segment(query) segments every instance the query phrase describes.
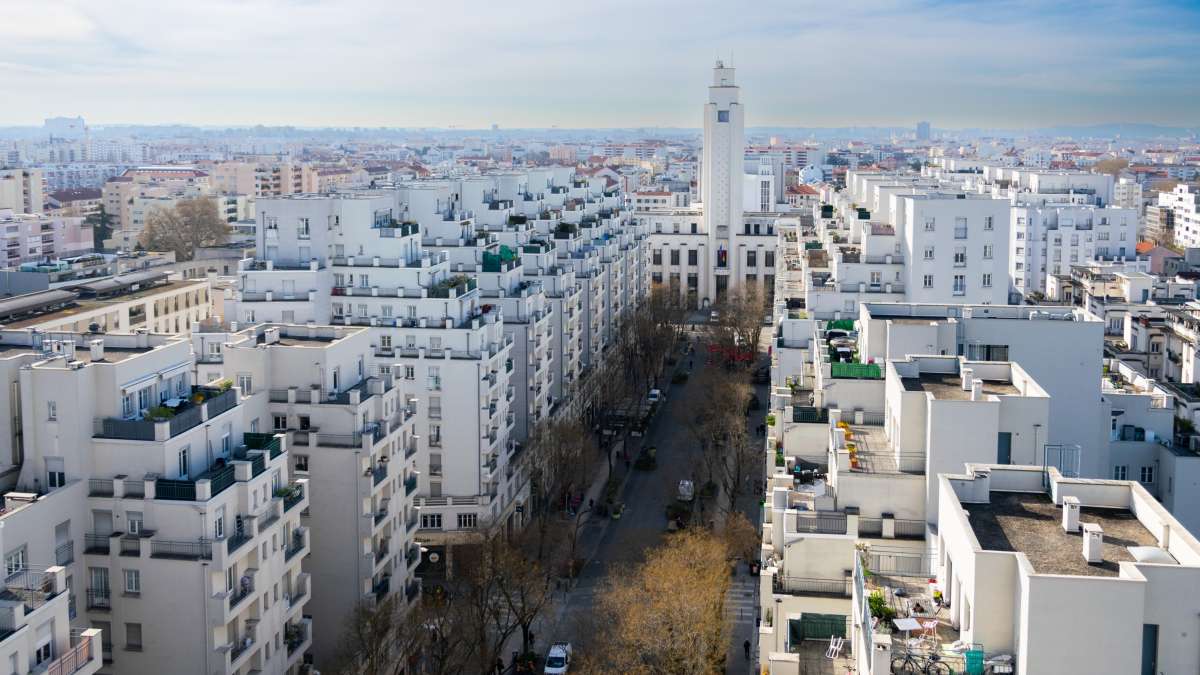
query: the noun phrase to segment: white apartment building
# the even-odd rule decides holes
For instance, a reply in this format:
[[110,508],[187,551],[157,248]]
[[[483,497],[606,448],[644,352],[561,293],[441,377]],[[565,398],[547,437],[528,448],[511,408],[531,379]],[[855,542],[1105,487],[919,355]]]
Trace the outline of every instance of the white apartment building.
[[126,332],[138,330],[170,334],[187,333],[192,322],[206,320],[211,314],[211,289],[208,279],[185,280],[170,280],[165,272],[153,270],[122,274],[90,281],[68,282],[55,289],[23,294],[0,300],[0,321],[5,327],[51,331],[86,332]]
[[1194,248],[1200,246],[1200,190],[1195,185],[1179,184],[1170,192],[1160,192],[1158,196],[1158,207],[1168,209],[1173,213],[1174,233],[1174,244],[1184,248]]
[[265,411],[251,396],[253,382],[194,384],[190,344],[182,338],[146,334],[55,333],[52,338],[36,331],[10,330],[0,333],[0,375],[8,384],[0,394],[13,417],[5,416],[5,437],[12,440],[5,499],[33,503],[5,514],[2,543],[9,572],[55,562],[63,578],[49,587],[69,589],[65,608],[78,628],[98,628],[105,667],[124,673],[299,672],[313,635],[302,610],[310,592],[300,564],[310,547],[299,513],[309,505],[304,482],[289,479],[288,437],[258,431],[267,427]]
[[1055,205],[1035,206],[1016,205],[1011,208],[1011,275],[1016,291],[1021,293],[1046,292],[1048,276],[1068,272],[1072,265],[1099,260],[1135,259],[1139,222],[1138,210],[1130,208]]
[[0,211],[9,210],[19,214],[41,214],[44,209],[44,183],[41,169],[0,169]]
[[[972,360],[1017,362],[1050,396],[1052,427],[1040,430],[1038,443],[1082,448],[1077,463],[1064,467],[1081,475],[1095,477],[1112,475],[1103,449],[1109,422],[1102,417],[1097,398],[1079,395],[1080,383],[1094,383],[1102,367],[1104,324],[1083,310],[1075,307],[951,305],[879,302],[862,304],[858,319],[860,360],[904,359],[910,355],[961,355]],[[1050,348],[1046,345],[1069,345],[1070,349]]]
[[1196,672],[1200,666],[1194,635],[1181,629],[1194,621],[1195,590],[1200,569],[1200,542],[1137,482],[1067,479],[1052,468],[1045,472],[1039,467],[970,465],[963,473],[938,476],[938,494],[941,506],[937,540],[937,582],[949,601],[951,619],[964,642],[983,644],[988,652],[1013,653],[1016,672],[1036,674]]
[[219,351],[226,378],[240,383],[249,403],[265,410],[269,433],[286,435],[290,450],[290,474],[307,479],[309,509],[305,512],[303,532],[284,543],[299,545],[306,535],[318,543],[303,563],[303,572],[311,589],[312,652],[317,666],[334,663],[347,621],[359,601],[373,602],[400,592],[411,603],[421,590],[413,573],[422,556],[414,537],[419,519],[412,500],[417,488],[415,417],[417,400],[407,400],[393,375],[373,375],[369,363],[374,355],[371,331],[361,327],[262,324],[230,335]]
[[1111,205],[1120,208],[1134,209],[1140,215],[1144,206],[1142,185],[1133,177],[1119,177],[1113,187],[1113,195]]

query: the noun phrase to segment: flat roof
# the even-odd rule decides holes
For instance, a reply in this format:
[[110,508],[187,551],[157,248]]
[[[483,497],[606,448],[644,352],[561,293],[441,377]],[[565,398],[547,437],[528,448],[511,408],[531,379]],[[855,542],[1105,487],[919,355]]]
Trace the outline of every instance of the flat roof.
[[1128,547],[1133,546],[1159,547],[1157,541],[1129,509],[1081,507],[1080,524],[1096,523],[1103,529],[1103,563],[1089,564],[1082,554],[1082,533],[1068,533],[1062,529],[1062,510],[1044,493],[1013,493],[992,491],[989,504],[962,504],[979,544],[986,550],[1024,553],[1034,568],[1035,573],[1081,576],[1117,576],[1120,562],[1136,560]]
[[206,279],[194,279],[174,281],[145,288],[132,293],[102,298],[78,299],[74,305],[66,308],[34,316],[18,321],[4,324],[6,328],[22,328],[34,326],[50,321],[65,319],[97,309],[143,298],[152,295],[181,288],[186,286],[206,283]]
[[[962,380],[959,374],[939,373],[923,373],[918,377],[906,377],[901,379],[906,391],[925,391],[933,394],[935,398],[943,400],[970,400],[971,391],[962,389]],[[1020,391],[1010,382],[993,380],[983,380],[981,393],[1001,396],[1008,395],[1019,395]]]

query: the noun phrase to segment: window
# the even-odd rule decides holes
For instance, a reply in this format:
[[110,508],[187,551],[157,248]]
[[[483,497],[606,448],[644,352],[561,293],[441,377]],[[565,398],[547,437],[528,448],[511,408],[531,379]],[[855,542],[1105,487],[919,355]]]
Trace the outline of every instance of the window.
[[441,389],[440,369],[436,366],[429,366],[427,372],[427,390],[437,391]]
[[306,239],[310,238],[309,218],[299,218],[297,226],[297,237],[300,239]]
[[954,237],[957,239],[963,239],[967,238],[967,219],[963,217],[959,217],[955,219],[955,226]]
[[392,335],[380,335],[380,348],[384,350],[392,350]]
[[966,288],[965,275],[958,274],[953,277],[953,293],[957,295],[965,294]]
[[295,462],[294,470],[298,472],[303,472],[307,473],[309,470],[309,457],[306,455],[300,455],[293,455]]
[[186,446],[180,450],[177,457],[179,478],[185,480],[188,478],[190,471],[190,467],[189,454],[190,446]]
[[697,234],[698,232],[698,227],[697,223],[694,222],[690,224],[690,230],[691,234]]
[[142,625],[139,623],[125,623],[126,639],[126,650],[142,651]]
[[1154,341],[1150,343],[1150,353],[1161,353],[1161,342]]
[[924,249],[924,260],[933,260],[935,255],[935,246],[926,246]]
[[5,562],[6,576],[10,576],[27,568],[27,550],[25,546],[21,547],[5,556]]
[[57,406],[56,401],[50,400],[47,403],[47,421],[57,421]]
[[678,249],[671,249],[670,252],[670,265],[680,265],[680,257]]
[[993,216],[986,216],[984,219],[984,230],[989,231],[993,230]]
[[657,249],[652,252],[652,264],[657,265],[662,265],[662,253],[661,249]]
[[935,231],[935,218],[926,218],[924,226],[924,231],[929,232]]
[[442,529],[442,518],[441,514],[421,514],[421,529]]
[[[983,246],[983,259],[991,259],[993,256],[993,247],[990,243]],[[1017,254],[1020,255],[1023,249],[1019,248],[1017,250]]]
[[252,384],[252,378],[250,374],[238,374],[238,385],[241,390],[241,396],[248,396],[253,393]]
[[474,529],[477,525],[477,514],[471,513],[457,514],[457,523],[459,529]]
[[140,594],[141,590],[140,579],[140,571],[135,569],[123,569],[125,594]]
[[688,250],[687,254],[688,266],[698,266],[698,252],[695,250]]
[[923,288],[932,288],[934,284],[934,277],[930,274],[925,274],[923,280]]
[[961,267],[966,265],[966,251],[965,247],[956,247],[954,254],[954,266]]
[[775,267],[775,255],[774,251],[766,251],[764,254],[764,265],[767,267]]
[[287,415],[283,414],[272,414],[273,424],[273,430],[279,431],[286,430],[287,426]]
[[1142,466],[1140,469],[1139,479],[1141,483],[1148,484],[1153,484],[1155,479],[1153,466]]
[[757,251],[747,251],[746,256],[746,261],[747,267],[757,267]]
[[429,429],[428,442],[430,447],[441,447],[442,440],[440,431],[441,431],[440,425],[434,424],[430,424]]
[[129,511],[126,513],[127,527],[126,529],[128,534],[133,535],[139,534],[143,528],[143,512]]
[[409,380],[415,380],[415,366],[407,365],[402,368],[404,368],[404,379]]
[[1113,468],[1113,480],[1128,480],[1128,465],[1115,465]]
[[717,113],[717,123],[725,123],[729,122],[729,110],[718,110]]
[[992,285],[992,275],[989,273],[984,273],[982,276],[981,285],[986,288],[991,287]]

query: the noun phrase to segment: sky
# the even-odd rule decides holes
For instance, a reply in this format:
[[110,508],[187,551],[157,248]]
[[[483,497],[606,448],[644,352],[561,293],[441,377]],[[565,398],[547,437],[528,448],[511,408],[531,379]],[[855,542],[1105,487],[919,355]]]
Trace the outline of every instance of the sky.
[[84,115],[90,124],[151,124],[442,127],[698,127],[714,60],[719,56],[735,65],[748,125],[821,127],[909,125],[924,118],[941,128],[984,127],[1025,128],[1063,124],[1130,122],[1200,126],[1200,2],[1033,0],[950,1],[848,0],[660,1],[408,0],[0,0],[0,125],[39,125],[47,116]]

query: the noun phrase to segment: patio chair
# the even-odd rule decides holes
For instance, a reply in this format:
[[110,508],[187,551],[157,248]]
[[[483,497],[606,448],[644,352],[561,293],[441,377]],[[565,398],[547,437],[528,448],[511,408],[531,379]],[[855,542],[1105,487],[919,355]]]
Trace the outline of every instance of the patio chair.
[[921,621],[922,631],[922,636],[936,638],[938,633],[939,622],[936,618],[927,620]]
[[838,636],[830,636],[830,643],[825,655],[829,659],[835,659],[839,657],[845,641],[845,638]]

